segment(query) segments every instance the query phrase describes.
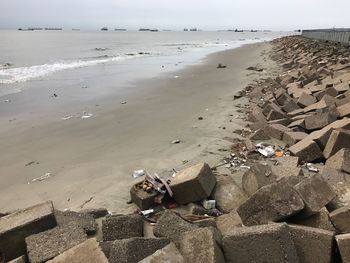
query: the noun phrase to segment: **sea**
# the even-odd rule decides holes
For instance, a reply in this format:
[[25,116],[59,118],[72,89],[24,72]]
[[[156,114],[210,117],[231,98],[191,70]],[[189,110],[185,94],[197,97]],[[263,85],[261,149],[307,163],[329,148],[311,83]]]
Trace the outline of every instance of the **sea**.
[[247,44],[271,40],[283,36],[293,34],[292,32],[243,32],[221,31],[197,31],[193,32],[173,31],[146,32],[134,31],[71,31],[67,30],[57,31],[47,31],[43,30],[35,31],[0,30],[0,96],[11,94],[37,88],[48,88],[56,90],[63,86],[68,87],[97,87],[101,94],[112,90],[116,92],[126,89],[125,83],[141,79],[154,77],[165,72],[173,72],[186,66],[201,63],[208,54],[238,47]]

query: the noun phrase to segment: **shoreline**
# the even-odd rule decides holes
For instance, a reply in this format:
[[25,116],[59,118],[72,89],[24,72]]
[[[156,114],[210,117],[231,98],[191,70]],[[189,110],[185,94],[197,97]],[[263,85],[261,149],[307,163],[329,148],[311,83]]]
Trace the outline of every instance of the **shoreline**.
[[[10,129],[0,131],[0,143],[5,146],[6,152],[0,159],[3,174],[0,179],[1,187],[1,210],[11,210],[15,208],[22,208],[46,200],[53,200],[58,209],[78,209],[87,200],[93,199],[82,208],[105,207],[114,212],[126,213],[132,211],[135,207],[125,204],[129,197],[128,189],[135,182],[131,175],[133,170],[145,169],[151,173],[156,172],[162,174],[170,173],[172,168],[181,169],[204,159],[212,165],[217,164],[224,154],[214,148],[228,147],[231,142],[221,139],[233,135],[232,131],[239,128],[240,121],[233,117],[237,114],[232,101],[233,94],[242,89],[254,79],[265,73],[253,73],[246,70],[247,67],[269,62],[265,62],[260,52],[270,48],[268,43],[258,43],[212,54],[201,64],[190,66],[177,72],[178,79],[160,78],[144,81],[134,86],[140,97],[132,99],[124,98],[127,103],[123,105],[113,97],[96,103],[101,104],[90,119],[84,120],[73,118],[69,120],[49,122],[45,119],[30,123],[17,123]],[[32,180],[46,174],[50,173],[51,177],[45,180],[28,184]],[[228,69],[216,69],[218,63],[226,64]],[[181,139],[181,144],[172,145],[171,140]],[[184,160],[190,161],[183,165]],[[200,116],[205,119],[199,121]]]

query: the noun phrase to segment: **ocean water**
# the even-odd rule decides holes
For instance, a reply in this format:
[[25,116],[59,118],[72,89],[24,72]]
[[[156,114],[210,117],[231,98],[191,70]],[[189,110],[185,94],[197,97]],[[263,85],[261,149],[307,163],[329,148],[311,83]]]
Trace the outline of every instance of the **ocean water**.
[[[102,94],[105,90],[104,86],[118,90],[122,90],[122,83],[139,79],[152,77],[164,72],[170,72],[190,64],[198,63],[208,54],[222,50],[235,48],[245,44],[266,41],[289,34],[285,32],[207,32],[203,31],[195,32],[138,32],[134,31],[120,32],[115,31],[103,32],[63,31],[4,31],[0,32],[0,96],[38,87],[49,87],[57,89],[62,85],[69,86],[79,85],[81,86],[98,85]],[[104,83],[104,79],[109,81]]]

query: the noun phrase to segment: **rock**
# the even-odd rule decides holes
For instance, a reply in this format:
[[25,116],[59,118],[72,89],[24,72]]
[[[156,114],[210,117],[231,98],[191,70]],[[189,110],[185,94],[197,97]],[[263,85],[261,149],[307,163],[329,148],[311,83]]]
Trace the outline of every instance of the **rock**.
[[300,119],[298,120],[292,121],[287,127],[292,129],[296,127],[299,128],[303,128],[305,127],[305,123],[304,119]]
[[279,180],[284,177],[303,177],[300,179],[304,179],[304,174],[301,168],[296,167],[280,166],[272,166],[271,169],[272,169],[272,173],[276,175],[277,180]]
[[268,140],[271,138],[265,133],[264,129],[259,129],[255,131],[249,138],[251,140],[258,140],[256,141],[263,140]]
[[335,237],[339,251],[341,256],[342,262],[350,262],[350,249],[349,251],[350,243],[350,234],[341,234],[343,235],[339,235],[335,236]]
[[236,211],[232,211],[228,214],[225,214],[220,216],[216,218],[216,222],[217,228],[223,237],[231,233],[235,228],[242,227],[242,221],[240,217]]
[[293,155],[299,157],[299,161],[311,162],[318,159],[322,158],[323,156],[322,152],[316,142],[315,142],[311,140],[307,137],[290,147],[289,150]]
[[267,125],[264,130],[267,135],[273,138],[280,140],[282,140],[284,132],[289,132],[293,131],[291,129],[280,124],[269,124],[271,125]]
[[202,228],[205,227],[215,227],[215,228],[217,227],[216,224],[215,218],[210,217],[210,218],[198,220],[193,222],[193,224],[197,226]]
[[223,212],[227,213],[233,210],[238,208],[242,203],[246,201],[247,197],[243,192],[241,189],[230,176],[218,176],[217,179],[217,183],[213,191],[212,196],[216,201],[217,205]]
[[211,193],[216,183],[216,180],[208,164],[204,163],[201,163],[186,169],[177,173],[175,177],[171,181],[170,187],[173,192],[173,196],[177,203],[182,204],[199,201],[208,197]]
[[284,111],[288,113],[288,112],[292,112],[296,110],[300,109],[300,108],[296,102],[292,99],[290,99],[286,101],[282,108]]
[[71,223],[72,222],[76,223],[84,230],[86,234],[90,235],[94,235],[95,234],[97,230],[97,226],[96,222],[94,218],[91,214],[74,212],[75,211],[63,211],[55,210],[55,215],[57,222],[58,226],[64,226]]
[[99,218],[104,217],[109,214],[108,210],[105,208],[92,208],[90,209],[85,209],[80,212],[80,213],[87,214],[91,215],[92,216],[96,219]]
[[89,262],[100,263],[108,263],[108,260],[104,254],[99,246],[99,245],[95,238],[91,239],[89,239],[82,243],[64,252],[48,262],[49,263],[67,263],[65,262],[74,263],[85,263]]
[[308,130],[310,131],[320,129],[324,127],[337,120],[337,116],[335,114],[328,112],[324,112],[326,113],[319,113],[305,118],[304,121],[305,119],[304,127]]
[[298,105],[304,108],[313,104],[317,102],[316,98],[311,95],[307,94],[308,93],[303,92],[299,98],[297,102]]
[[339,208],[335,210],[330,213],[330,218],[334,226],[340,234],[341,233],[350,233],[350,205]]
[[103,242],[99,242],[99,245],[101,248],[106,257],[109,258],[110,254],[110,252],[113,241],[105,241]]
[[157,250],[156,252],[142,260],[138,262],[141,263],[156,263],[160,262],[179,263],[185,263],[185,260],[177,248],[174,243],[170,243],[170,244],[161,249]]
[[283,126],[287,126],[286,127],[289,125],[290,121],[290,119],[288,118],[281,118],[283,119],[279,119],[273,120],[268,122],[268,124],[272,125],[273,124],[279,124]]
[[333,130],[331,134],[323,152],[324,157],[328,159],[330,157],[343,148],[350,148],[350,131],[349,131],[342,129],[340,130]]
[[28,258],[31,263],[38,263],[45,262],[57,256],[63,252],[85,241],[86,239],[86,235],[84,231],[78,224],[72,222],[63,226],[58,226],[52,229],[36,234],[30,236],[25,239],[27,247]]
[[185,206],[187,211],[188,211],[189,214],[196,215],[203,215],[208,214],[209,211],[202,206],[194,203],[190,203]]
[[324,230],[320,229],[302,226],[293,225],[289,225],[289,230],[299,258],[301,263],[311,263],[315,262],[322,263],[327,263],[332,262],[333,248],[334,232]]
[[342,105],[338,107],[337,106],[337,110],[339,113],[339,117],[341,118],[346,117],[350,117],[350,103],[345,103],[347,104]]
[[320,149],[321,150],[323,151],[331,134],[333,130],[333,128],[327,126],[323,128],[323,129],[312,132],[306,139],[312,140],[316,142]]
[[299,158],[294,156],[285,156],[281,157],[278,157],[273,160],[277,162],[277,166],[290,167],[297,167],[299,162]]
[[295,189],[301,197],[304,202],[305,206],[304,210],[297,216],[304,217],[310,216],[318,212],[333,199],[336,195],[334,191],[322,176],[316,174],[305,179],[294,187]]
[[0,251],[2,251],[4,258],[8,261],[16,258],[21,256],[26,253],[26,249],[25,238],[33,234],[39,233],[46,230],[50,229],[56,226],[57,224],[54,214],[53,205],[51,201],[50,201],[27,208],[10,214],[6,216],[0,218]]
[[294,224],[312,227],[335,232],[335,229],[330,219],[328,210],[324,207],[317,213],[309,217],[301,219],[300,218],[296,219],[291,218],[293,219],[290,222]]
[[140,189],[136,186],[141,182],[138,182],[132,186],[130,190],[130,196],[131,200],[135,205],[139,207],[140,210],[146,210],[151,208],[155,206],[155,202],[154,200],[157,195],[158,195],[158,191],[153,191],[149,193],[143,190],[144,189]]
[[304,202],[294,188],[283,182],[279,182],[262,187],[243,204],[239,207],[237,211],[241,218],[244,225],[248,226],[262,224],[267,224],[265,223],[280,221],[292,216],[300,211],[304,209]]
[[332,168],[345,172],[350,173],[350,149],[344,148],[341,149],[327,160],[326,165],[327,167]]
[[136,263],[142,260],[156,252],[156,251],[165,247],[170,243],[168,239],[164,238],[145,238],[138,237],[134,238],[117,240],[112,243],[109,260],[110,263]]
[[283,135],[283,139],[282,139],[285,143],[289,145],[293,145],[300,141],[304,139],[309,135],[304,132],[285,132]]
[[264,116],[268,116],[269,114],[272,110],[278,112],[279,112],[283,115],[285,115],[281,109],[277,104],[270,102],[268,102],[264,107],[262,112]]
[[283,119],[285,118],[285,114],[279,111],[273,110],[271,110],[267,116],[266,119],[270,121],[275,120]]
[[184,233],[181,238],[180,247],[181,254],[182,254],[187,262],[196,263],[226,263],[222,252],[218,244],[218,239],[216,231],[214,228],[201,228],[199,229]]
[[242,178],[242,188],[244,192],[247,196],[249,196],[253,195],[256,191],[262,187],[273,183],[277,181],[277,176],[273,173],[271,168],[269,165],[265,165],[260,163],[254,163],[249,170],[245,172]]
[[226,260],[229,263],[233,262],[248,263],[254,262],[259,263],[269,262],[270,263],[279,263],[283,262],[287,263],[295,262],[299,262],[296,250],[290,234],[288,226],[284,223],[280,224],[271,224],[240,228],[234,230],[231,234],[224,237],[223,240],[223,248]]
[[130,215],[115,215],[106,217],[102,222],[102,227],[103,241],[113,241],[119,239],[125,239],[135,237],[143,237],[143,220],[141,215],[135,214]]
[[173,242],[177,245],[178,245],[179,239],[182,233],[189,231],[194,230],[198,228],[199,227],[186,221],[179,216],[173,212],[169,210],[167,210],[163,212],[163,213],[157,221],[156,225],[154,227],[153,232],[156,237],[162,237],[167,238]]

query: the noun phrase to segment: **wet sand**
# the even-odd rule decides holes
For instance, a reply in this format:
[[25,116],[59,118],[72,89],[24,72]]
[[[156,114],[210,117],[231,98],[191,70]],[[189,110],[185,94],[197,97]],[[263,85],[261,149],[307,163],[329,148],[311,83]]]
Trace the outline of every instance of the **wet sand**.
[[[172,169],[181,169],[199,161],[205,161],[212,165],[217,164],[225,153],[217,150],[230,145],[223,137],[234,137],[233,131],[245,123],[239,120],[232,98],[234,94],[254,79],[271,73],[271,69],[275,69],[275,64],[267,59],[266,51],[270,50],[270,43],[259,43],[213,54],[209,56],[200,64],[187,67],[177,72],[167,73],[153,79],[132,83],[133,92],[127,93],[121,98],[111,95],[87,101],[74,107],[71,103],[65,108],[65,99],[59,96],[59,103],[47,99],[51,91],[40,89],[10,95],[11,102],[1,106],[2,112],[0,118],[0,143],[1,147],[0,164],[0,211],[6,211],[24,207],[46,200],[52,200],[58,209],[69,208],[75,210],[91,207],[105,207],[114,212],[126,213],[135,209],[134,205],[128,205],[130,187],[135,181],[131,175],[134,169],[145,169],[149,172],[167,175],[172,173]],[[260,73],[246,70],[246,67],[259,64],[270,70]],[[36,99],[49,100],[33,113],[30,110]],[[83,109],[94,114],[90,119],[80,119]],[[50,172],[49,177],[41,181],[31,181]],[[218,63],[227,65],[227,69],[216,69]],[[67,120],[61,120],[67,113],[73,117]],[[170,144],[175,139],[181,140],[181,144]],[[74,101],[75,94],[66,100]],[[68,89],[61,91],[70,94]]]

